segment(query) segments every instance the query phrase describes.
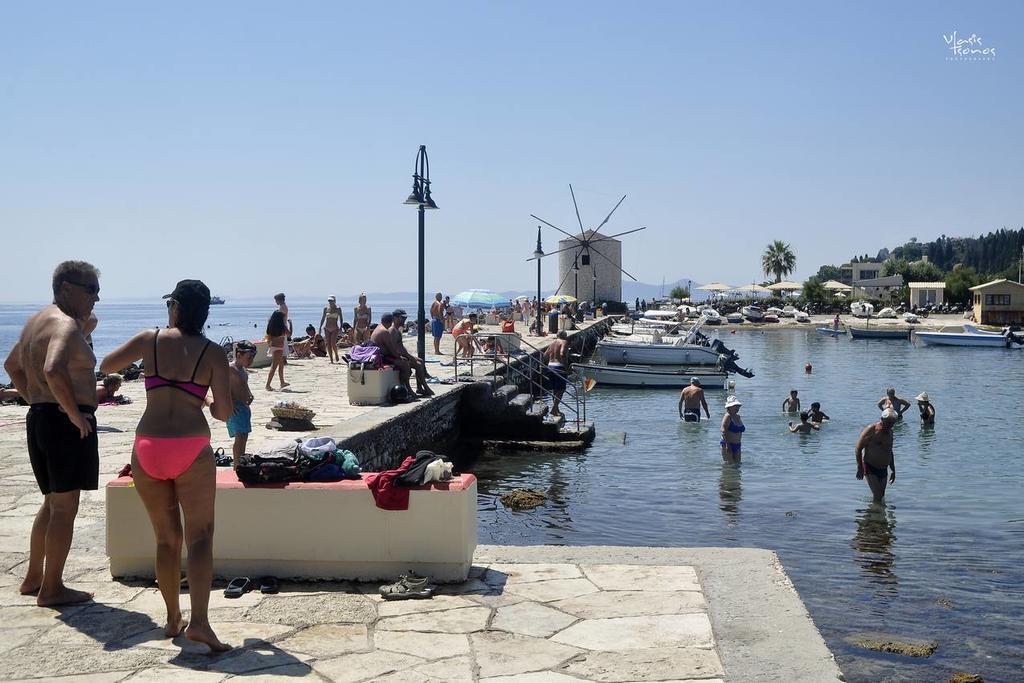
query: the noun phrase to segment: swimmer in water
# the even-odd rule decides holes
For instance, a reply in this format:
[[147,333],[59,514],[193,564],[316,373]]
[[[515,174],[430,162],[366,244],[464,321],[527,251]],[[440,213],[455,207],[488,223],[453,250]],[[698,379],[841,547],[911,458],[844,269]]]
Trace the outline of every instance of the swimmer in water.
[[800,413],[800,423],[795,425],[791,420],[789,423],[789,431],[793,433],[809,434],[812,430],[820,430],[820,424],[807,421],[810,418],[808,412],[804,411]]
[[787,396],[782,405],[782,411],[785,413],[796,413],[800,412],[801,408],[800,400],[797,396],[799,392],[795,389],[790,391],[788,398]]
[[914,398],[917,402],[921,420],[923,425],[934,425],[936,412],[933,404],[930,403],[927,392],[922,392]]
[[745,427],[738,413],[742,403],[734,396],[728,396],[725,406],[726,412],[721,423],[721,437],[720,444],[723,461],[727,463],[741,463],[741,440]]
[[690,385],[683,389],[680,396],[678,406],[679,414],[680,418],[686,422],[700,422],[700,410],[703,409],[708,419],[710,419],[710,415],[709,410],[701,384],[698,377],[692,377],[690,381]]
[[875,502],[880,502],[884,497],[887,482],[886,478],[887,470],[891,468],[891,474],[888,479],[888,483],[895,483],[896,471],[893,449],[893,426],[899,417],[894,409],[887,408],[882,413],[879,421],[865,428],[858,440],[855,450],[857,466],[856,479],[866,479],[870,488]]
[[891,409],[895,412],[897,420],[902,420],[903,414],[911,405],[909,402],[896,396],[896,391],[894,387],[888,387],[886,390],[886,395],[881,398],[876,404],[879,410]]
[[821,424],[825,420],[830,420],[829,416],[821,411],[820,406],[820,402],[813,402],[808,413],[810,421],[813,423]]

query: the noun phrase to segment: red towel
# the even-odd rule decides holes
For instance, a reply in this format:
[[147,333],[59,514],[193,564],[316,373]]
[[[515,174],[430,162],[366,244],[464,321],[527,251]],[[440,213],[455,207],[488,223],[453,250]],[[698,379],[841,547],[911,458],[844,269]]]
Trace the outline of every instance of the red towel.
[[396,477],[408,470],[415,460],[415,456],[408,456],[397,469],[376,473],[367,473],[364,479],[375,500],[377,507],[387,510],[407,510],[409,502],[409,488],[394,485]]

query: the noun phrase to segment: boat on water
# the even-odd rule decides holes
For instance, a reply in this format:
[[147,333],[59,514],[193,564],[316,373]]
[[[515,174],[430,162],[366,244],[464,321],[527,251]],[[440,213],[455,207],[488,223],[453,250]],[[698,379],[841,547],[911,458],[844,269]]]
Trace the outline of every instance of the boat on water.
[[910,336],[910,329],[898,329],[878,327],[873,328],[848,326],[847,330],[851,339],[890,339],[909,340]]
[[874,307],[871,303],[862,301],[858,301],[851,303],[850,308],[851,314],[855,317],[866,318],[870,318],[874,312]]
[[752,322],[759,322],[763,320],[765,315],[764,311],[760,307],[752,305],[741,307],[741,313],[744,318]]
[[707,366],[699,367],[668,367],[645,365],[604,365],[587,363],[574,365],[575,369],[586,378],[596,381],[598,386],[603,385],[626,387],[672,388],[679,389],[689,385],[691,378],[697,377],[704,389],[726,389],[728,373]]
[[221,305],[225,303],[224,299],[218,296],[211,296],[210,303],[212,305]]
[[682,337],[674,343],[647,343],[629,340],[603,339],[596,344],[596,352],[607,364],[689,365],[714,365],[718,363],[719,353],[710,347],[685,342]]
[[842,328],[824,327],[819,327],[815,329],[817,333],[829,336],[836,337],[842,336],[846,335],[846,331]]
[[1000,332],[992,332],[981,330],[973,325],[965,323],[961,325],[943,326],[937,331],[931,331],[915,330],[914,338],[927,344],[938,345],[984,347],[1008,347],[1015,342],[1016,337],[1007,330]]

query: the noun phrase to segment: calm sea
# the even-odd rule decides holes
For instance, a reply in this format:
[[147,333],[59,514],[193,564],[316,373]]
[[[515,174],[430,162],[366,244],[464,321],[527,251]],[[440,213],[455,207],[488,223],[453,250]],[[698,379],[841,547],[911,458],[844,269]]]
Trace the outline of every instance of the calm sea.
[[[99,359],[141,330],[167,324],[166,304],[161,300],[150,302],[121,302],[100,300],[95,309],[99,324],[93,335],[94,348]],[[208,322],[207,337],[217,342],[228,336],[236,340],[263,338],[269,316],[277,308],[271,298],[265,302],[241,301],[212,306]],[[7,383],[9,379],[2,369],[2,361],[18,338],[25,320],[43,305],[0,305],[0,382]],[[307,324],[319,325],[325,301],[297,299],[289,302],[289,312],[295,335],[301,336]],[[399,308],[405,309],[413,320],[416,314],[416,304],[410,301],[379,301],[369,300],[375,323],[383,313]],[[352,323],[355,301],[340,301],[344,322]]]
[[[781,330],[724,335],[726,340],[758,374],[752,379],[737,378],[745,425],[742,467],[722,466],[718,443],[724,393],[709,393],[713,421],[696,426],[678,421],[676,391],[594,388],[587,415],[597,423],[597,441],[582,454],[508,453],[485,455],[468,468],[480,477],[479,542],[519,545],[749,546],[775,549],[850,681],[944,681],[956,670],[981,673],[986,681],[1022,681],[1024,672],[1024,351],[915,347],[906,342],[862,342]],[[915,411],[894,429],[898,477],[881,506],[872,505],[866,484],[855,479],[854,445],[861,429],[878,417],[875,404],[890,384],[909,400],[926,389],[938,409],[935,428],[921,428]],[[938,640],[939,649],[926,660],[875,654],[850,647],[844,638],[867,630]],[[790,388],[798,388],[804,407],[817,400],[833,420],[811,436],[790,434],[780,407]],[[510,512],[497,500],[500,493],[519,487],[547,489],[551,497],[545,506],[526,512]],[[806,361],[813,363],[813,375],[803,372]]]

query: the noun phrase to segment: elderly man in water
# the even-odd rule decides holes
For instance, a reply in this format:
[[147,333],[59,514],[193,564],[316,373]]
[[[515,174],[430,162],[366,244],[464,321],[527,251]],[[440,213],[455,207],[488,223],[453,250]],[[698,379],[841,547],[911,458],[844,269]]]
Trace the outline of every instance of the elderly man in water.
[[876,404],[879,410],[892,409],[896,414],[896,419],[901,420],[905,411],[912,406],[910,402],[900,397],[896,396],[896,391],[894,387],[888,387],[886,390],[886,395],[879,399]]
[[896,470],[893,449],[893,426],[898,418],[896,411],[887,407],[882,413],[879,421],[865,428],[857,442],[855,452],[857,467],[856,479],[866,478],[875,502],[883,501],[887,484],[887,470],[892,469],[888,479],[888,483],[894,483],[896,478]]
[[700,410],[703,409],[708,419],[710,419],[709,409],[705,397],[704,392],[698,377],[692,377],[689,385],[681,391],[678,407],[679,413],[679,417],[686,422],[700,422]]

